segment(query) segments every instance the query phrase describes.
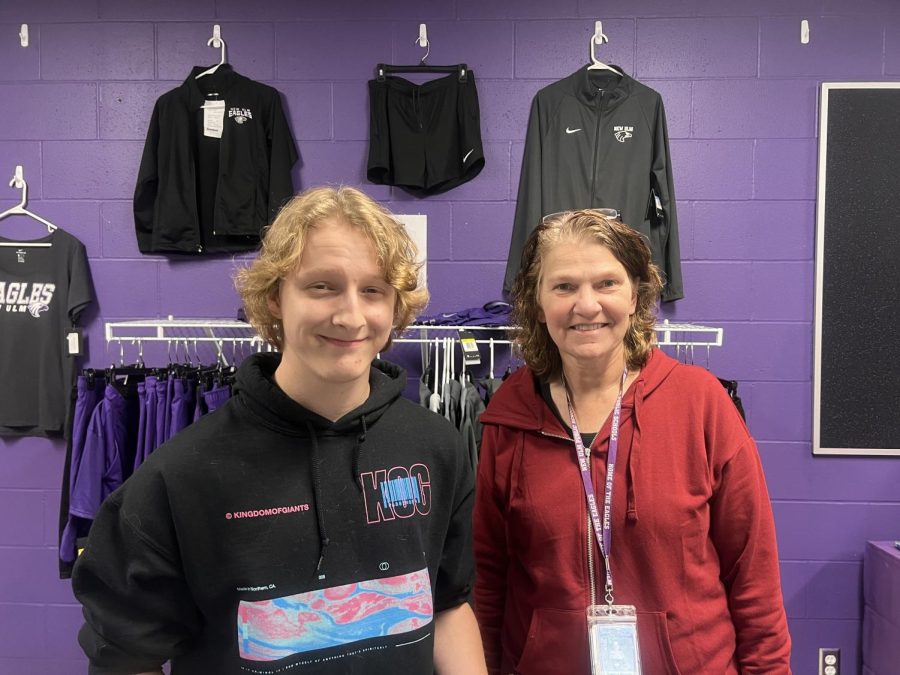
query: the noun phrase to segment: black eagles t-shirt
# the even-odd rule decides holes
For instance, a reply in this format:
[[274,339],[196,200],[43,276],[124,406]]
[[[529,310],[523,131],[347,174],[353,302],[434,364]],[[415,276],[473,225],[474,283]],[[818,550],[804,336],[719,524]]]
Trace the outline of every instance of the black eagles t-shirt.
[[[77,320],[80,313],[94,299],[85,248],[79,240],[58,228],[52,233],[31,243],[51,243],[49,247],[0,245],[0,435],[23,435],[40,436],[61,434],[65,425],[66,406],[74,373],[75,359],[67,353],[66,332]],[[0,237],[0,243],[11,244],[10,240]]]

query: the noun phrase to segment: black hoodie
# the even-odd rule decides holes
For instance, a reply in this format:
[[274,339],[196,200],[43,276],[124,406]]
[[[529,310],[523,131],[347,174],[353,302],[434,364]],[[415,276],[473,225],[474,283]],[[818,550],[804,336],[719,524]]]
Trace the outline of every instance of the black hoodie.
[[458,433],[446,420],[400,396],[407,377],[401,368],[378,360],[371,370],[369,400],[334,423],[298,405],[273,383],[279,355],[258,353],[239,368],[235,398],[158,449],[102,506],[73,573],[73,588],[87,619],[78,639],[91,661],[91,674],[150,671],[171,657],[173,675],[251,673],[432,673],[434,614],[465,602],[472,586],[471,521],[473,479]]

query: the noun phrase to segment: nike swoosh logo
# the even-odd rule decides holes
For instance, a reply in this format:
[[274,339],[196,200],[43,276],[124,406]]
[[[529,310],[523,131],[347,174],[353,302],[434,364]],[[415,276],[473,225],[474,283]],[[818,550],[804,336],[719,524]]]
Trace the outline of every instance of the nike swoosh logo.
[[473,147],[463,158],[462,163],[464,164],[470,155],[474,152],[474,148]]
[[567,127],[565,131],[566,131],[567,134],[570,134],[578,132],[582,130],[581,128],[571,129]]

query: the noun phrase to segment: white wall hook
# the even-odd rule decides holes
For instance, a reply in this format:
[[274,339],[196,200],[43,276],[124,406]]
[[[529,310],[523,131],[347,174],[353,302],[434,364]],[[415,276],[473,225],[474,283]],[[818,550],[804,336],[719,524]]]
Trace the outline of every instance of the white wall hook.
[[29,33],[28,24],[22,23],[20,29],[19,35],[21,47],[29,47]]
[[417,45],[426,49],[425,53],[421,60],[420,64],[425,65],[428,56],[430,52],[430,45],[427,36],[427,28],[425,23],[419,23],[419,37],[413,42]]
[[602,25],[602,21],[595,21],[595,30],[593,38],[594,43],[599,45],[608,42],[608,38],[603,32]]
[[23,167],[20,165],[16,165],[15,172],[13,177],[9,183],[10,187],[14,187],[18,189],[21,189],[25,187],[23,172]]
[[221,32],[219,24],[215,24],[213,28],[213,36],[210,41],[212,43],[211,46],[215,48],[221,48]]
[[800,37],[801,44],[808,44],[810,39],[809,23],[807,19],[803,19],[801,22],[801,26]]

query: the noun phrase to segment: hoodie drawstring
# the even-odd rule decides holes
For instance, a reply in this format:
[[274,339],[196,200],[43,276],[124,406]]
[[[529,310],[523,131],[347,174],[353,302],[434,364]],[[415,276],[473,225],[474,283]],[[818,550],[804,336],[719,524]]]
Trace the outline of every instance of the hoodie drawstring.
[[[315,506],[319,533],[320,553],[315,572],[317,579],[321,580],[325,578],[323,568],[326,553],[330,540],[327,534],[320,479],[320,456],[318,440],[315,429],[310,421],[306,421],[306,426],[310,435],[312,450],[312,471]],[[363,489],[362,482],[359,477],[359,468],[362,446],[366,439],[367,431],[365,416],[361,414],[360,418],[362,430],[357,437],[354,449],[352,469],[354,482],[361,493]]]
[[325,575],[322,571],[327,548],[330,542],[326,531],[324,514],[324,510],[321,506],[321,500],[320,473],[319,464],[320,462],[318,442],[314,427],[309,421],[306,421],[306,427],[310,434],[312,447],[312,464],[313,484],[316,514],[319,532],[320,548],[320,554],[315,573],[319,580],[324,579]]
[[644,380],[639,378],[634,384],[633,423],[634,427],[626,472],[627,496],[626,521],[637,522],[638,516],[636,503],[637,501],[635,483],[635,476],[639,470],[641,432],[639,414],[639,409],[643,402]]
[[365,442],[367,431],[365,415],[360,416],[362,431],[358,436],[354,451],[352,469],[354,482],[357,484],[358,490],[362,493],[363,489],[362,480],[360,476],[359,467],[362,445]]

